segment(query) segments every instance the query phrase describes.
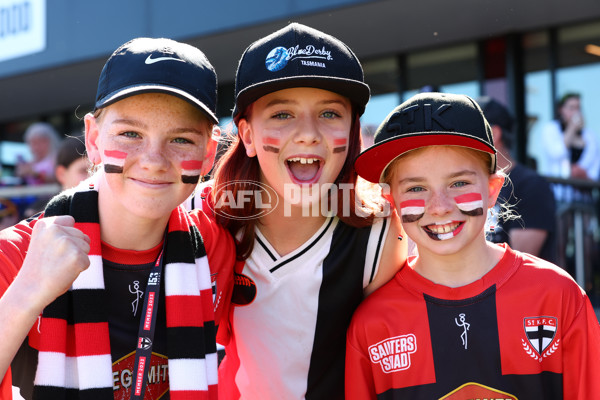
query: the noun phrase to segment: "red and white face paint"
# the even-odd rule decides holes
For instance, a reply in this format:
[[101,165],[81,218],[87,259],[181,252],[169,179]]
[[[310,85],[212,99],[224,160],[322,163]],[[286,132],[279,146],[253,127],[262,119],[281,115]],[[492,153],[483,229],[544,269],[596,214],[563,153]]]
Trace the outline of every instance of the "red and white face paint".
[[275,153],[279,153],[280,141],[280,139],[271,137],[264,137],[263,140],[263,150]]
[[181,165],[182,171],[182,182],[188,184],[197,184],[199,180],[201,173],[203,162],[196,160],[188,160],[186,161],[182,161]]
[[453,199],[456,201],[457,206],[462,213],[469,216],[478,216],[483,215],[483,205],[482,194],[475,192],[457,196]]
[[128,154],[125,152],[117,150],[105,150],[104,153],[105,156],[104,161],[104,169],[106,173],[123,173],[123,170],[126,158]]
[[348,139],[344,138],[333,139],[333,145],[334,147],[332,152],[335,153],[341,153],[345,152],[347,147],[348,141]]
[[425,200],[421,199],[413,199],[411,200],[407,200],[400,203],[400,211],[403,224],[404,223],[409,223],[418,221],[419,219],[423,217],[425,208]]
[[[448,222],[432,224],[427,226],[426,229],[427,234],[434,240],[440,241],[450,239],[456,236],[461,232],[465,222],[457,221],[448,221]],[[483,215],[483,205],[482,194],[475,192],[456,196],[454,199],[460,212],[469,216],[478,216]]]

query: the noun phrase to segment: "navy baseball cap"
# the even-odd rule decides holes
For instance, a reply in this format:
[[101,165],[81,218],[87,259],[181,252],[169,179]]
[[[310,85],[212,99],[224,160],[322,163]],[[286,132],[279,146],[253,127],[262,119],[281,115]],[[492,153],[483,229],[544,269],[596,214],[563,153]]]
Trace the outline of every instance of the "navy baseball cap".
[[355,162],[355,168],[358,174],[368,181],[375,182],[380,182],[384,171],[395,158],[409,151],[428,146],[441,145],[449,145],[465,147],[488,153],[491,157],[490,172],[496,172],[496,151],[493,141],[491,128],[477,103],[470,96],[444,93],[422,93],[414,96],[397,107],[389,114],[376,131],[374,139],[374,145],[361,153]]
[[363,113],[370,96],[369,86],[364,82],[363,69],[358,59],[349,47],[334,37],[310,27],[297,23],[291,23],[285,27],[251,44],[244,52],[238,64],[235,87],[235,105],[232,118],[237,122],[246,108],[252,103],[266,94],[280,90],[297,87],[310,87],[328,90],[347,97],[356,105],[359,116]]
[[169,39],[163,38],[136,38],[120,46],[109,58],[103,68],[99,80],[95,105],[95,109],[103,108],[127,97],[143,93],[156,92],[174,95],[198,107],[213,123],[219,123],[216,115],[217,93],[217,77],[214,69],[204,54],[196,47]]

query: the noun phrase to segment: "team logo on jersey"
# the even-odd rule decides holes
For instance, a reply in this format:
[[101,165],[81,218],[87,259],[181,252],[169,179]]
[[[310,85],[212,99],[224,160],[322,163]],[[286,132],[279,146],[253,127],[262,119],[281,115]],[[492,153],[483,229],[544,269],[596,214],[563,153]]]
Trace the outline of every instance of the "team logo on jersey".
[[466,320],[466,314],[462,313],[460,313],[458,318],[455,318],[455,322],[458,327],[463,329],[462,330],[461,335],[461,340],[465,350],[469,349],[468,348],[468,332],[470,328],[470,324]]
[[551,355],[555,352],[559,345],[560,339],[555,340],[557,328],[557,317],[540,316],[538,317],[528,317],[524,318],[524,329],[527,340],[528,341],[522,340],[523,349],[533,358],[541,362],[543,358]]
[[516,396],[510,394],[487,386],[472,382],[464,384],[441,398],[438,400],[453,400],[476,399],[518,400]]
[[407,334],[385,339],[376,344],[369,346],[368,351],[371,362],[375,364],[380,364],[383,372],[388,373],[396,372],[408,369],[411,365],[411,355],[417,351],[417,341],[414,334]]
[[257,288],[255,282],[249,277],[245,275],[240,273],[234,272],[234,283],[232,299],[232,303],[238,306],[243,306],[251,304],[254,300],[256,296],[257,292]]

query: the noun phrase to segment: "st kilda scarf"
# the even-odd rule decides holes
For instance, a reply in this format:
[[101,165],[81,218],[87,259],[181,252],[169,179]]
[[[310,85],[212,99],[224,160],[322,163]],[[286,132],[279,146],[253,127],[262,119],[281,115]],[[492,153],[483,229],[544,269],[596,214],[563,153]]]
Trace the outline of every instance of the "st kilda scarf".
[[[91,238],[90,267],[80,274],[69,290],[45,308],[40,321],[40,338],[38,363],[34,385],[33,399],[113,399],[113,376],[109,336],[108,317],[105,307],[107,294],[104,289],[98,207],[98,191],[94,185],[85,183],[72,192],[56,196],[46,208],[45,216],[70,215],[74,217],[76,227]],[[163,273],[166,296],[167,352],[171,399],[217,399],[217,369],[216,336],[209,264],[201,237],[186,211],[179,207],[170,216],[166,238]]]

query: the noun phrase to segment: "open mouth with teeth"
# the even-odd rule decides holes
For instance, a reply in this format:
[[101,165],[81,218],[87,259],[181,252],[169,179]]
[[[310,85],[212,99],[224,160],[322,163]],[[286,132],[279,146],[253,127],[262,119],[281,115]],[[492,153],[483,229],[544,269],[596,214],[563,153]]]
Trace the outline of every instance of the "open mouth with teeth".
[[306,157],[293,157],[286,160],[286,164],[291,177],[294,182],[300,184],[309,184],[314,183],[319,179],[322,167],[322,162],[320,159],[312,157],[304,158]]
[[451,239],[460,233],[464,225],[464,222],[458,221],[444,222],[446,223],[433,224],[427,225],[423,227],[424,231],[434,240],[438,240],[438,241]]

